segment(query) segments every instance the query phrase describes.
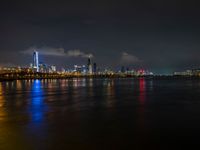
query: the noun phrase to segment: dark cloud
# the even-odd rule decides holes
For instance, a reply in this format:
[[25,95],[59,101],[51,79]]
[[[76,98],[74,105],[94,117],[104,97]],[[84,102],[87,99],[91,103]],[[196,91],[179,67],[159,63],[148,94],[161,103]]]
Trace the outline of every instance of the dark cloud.
[[91,57],[90,58],[94,57],[94,55],[90,53],[86,53],[78,49],[70,50],[65,50],[64,48],[60,48],[46,47],[36,48],[38,47],[31,47],[23,51],[20,52],[23,54],[33,55],[34,50],[35,51],[38,51],[40,55],[54,56],[69,57],[78,57],[87,58]]
[[123,65],[128,65],[137,64],[141,62],[143,60],[141,60],[137,57],[131,54],[129,54],[126,52],[122,52],[121,57],[120,63]]
[[[130,62],[133,67],[138,66],[137,58],[142,61],[139,66],[151,69],[157,72],[164,70],[174,71],[191,67],[198,67],[200,64],[199,57],[200,23],[200,10],[196,1],[192,0],[191,1],[163,0],[155,0],[151,1],[147,0],[142,1],[138,0],[133,1],[129,0],[122,1],[118,0],[87,0],[83,1],[79,0],[67,1],[62,0],[54,1],[49,0],[39,1],[1,1],[0,4],[0,63],[8,63],[19,65],[26,65],[32,61],[31,55],[25,55],[19,52],[26,50],[32,52],[29,48],[33,45],[38,45],[34,48],[43,48],[39,51],[44,54],[41,59],[51,64],[71,66],[74,64],[86,63],[85,57],[91,54],[96,56],[92,59],[103,67],[108,66],[116,68],[123,64],[128,64]],[[63,57],[58,59],[58,55],[61,56],[79,56],[77,57]],[[123,53],[124,49],[127,50]]]

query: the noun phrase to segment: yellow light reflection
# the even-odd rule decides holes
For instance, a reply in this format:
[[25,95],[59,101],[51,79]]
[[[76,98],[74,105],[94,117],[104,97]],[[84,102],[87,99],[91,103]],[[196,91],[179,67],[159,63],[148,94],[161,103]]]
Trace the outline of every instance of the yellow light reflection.
[[107,87],[107,95],[106,106],[109,108],[113,107],[112,108],[114,107],[114,101],[115,103],[114,99],[115,91],[114,86],[114,82],[115,81],[111,80],[109,82],[108,80]]
[[21,80],[17,80],[16,82],[16,86],[17,90],[21,90],[22,88],[22,81]]
[[5,101],[3,93],[4,93],[3,90],[2,83],[0,83],[0,107],[3,107]]
[[5,104],[5,100],[3,86],[1,82],[0,85],[0,123],[1,125],[1,121],[5,121],[6,117],[6,114],[7,116],[4,106]]
[[[6,107],[5,104],[4,88],[2,83],[0,81],[0,149],[4,150],[9,149],[30,149],[28,142],[22,134],[21,130],[11,122],[10,121],[11,118],[10,118],[8,113],[5,108]],[[8,83],[4,84],[7,85],[8,85]],[[12,84],[11,85],[12,87]]]

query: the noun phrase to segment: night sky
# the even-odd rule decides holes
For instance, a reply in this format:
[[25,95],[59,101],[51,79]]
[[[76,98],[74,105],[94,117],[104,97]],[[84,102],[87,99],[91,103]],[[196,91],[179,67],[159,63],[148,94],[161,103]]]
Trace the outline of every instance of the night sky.
[[151,70],[157,73],[168,73],[181,70],[200,67],[200,7],[195,1],[157,0],[152,1],[148,0],[132,0],[128,1],[108,0],[67,0],[59,1],[61,0],[52,1],[48,0],[44,1],[19,1],[7,1],[0,1],[0,65],[19,65],[28,66],[32,61],[32,51],[37,49],[40,53],[40,62],[57,65],[61,67],[71,67],[75,64],[86,64],[88,55],[92,57],[92,61],[97,63],[98,66],[103,67],[107,66],[113,69],[117,69],[123,65],[132,68],[142,68]]

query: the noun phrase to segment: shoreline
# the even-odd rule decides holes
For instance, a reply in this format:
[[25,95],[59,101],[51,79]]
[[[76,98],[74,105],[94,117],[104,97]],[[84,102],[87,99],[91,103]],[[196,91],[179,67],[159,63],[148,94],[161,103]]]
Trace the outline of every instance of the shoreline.
[[150,79],[200,79],[200,77],[198,76],[180,76],[170,75],[172,76],[166,75],[157,75],[151,76],[153,75],[141,76],[126,76],[122,75],[124,76],[116,75],[84,75],[82,76],[72,75],[70,76],[63,76],[47,77],[16,77],[4,78],[0,77],[0,82],[14,81],[19,80],[43,80],[48,79],[46,80],[50,79],[48,80],[55,79],[59,80],[62,79],[69,79],[78,78],[82,79],[80,78],[92,79],[90,78],[95,79],[99,79],[97,78],[104,79],[137,79],[141,78]]

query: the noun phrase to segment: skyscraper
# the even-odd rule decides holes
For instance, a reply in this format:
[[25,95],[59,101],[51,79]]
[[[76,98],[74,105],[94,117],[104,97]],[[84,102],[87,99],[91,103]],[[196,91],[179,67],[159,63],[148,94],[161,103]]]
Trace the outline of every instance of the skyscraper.
[[92,74],[92,66],[91,61],[89,56],[88,61],[88,65],[87,63],[88,70],[88,74]]
[[88,67],[91,63],[90,56],[88,59],[88,65],[87,63]]
[[93,65],[93,73],[95,73],[96,75],[97,70],[97,66],[95,62]]
[[121,73],[125,73],[125,67],[123,65],[121,68]]
[[39,72],[39,63],[38,52],[36,51],[34,51],[33,56],[33,68],[37,71],[35,72]]

